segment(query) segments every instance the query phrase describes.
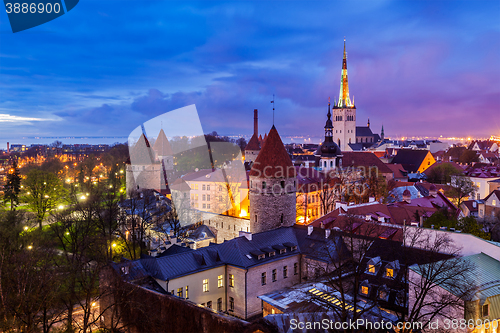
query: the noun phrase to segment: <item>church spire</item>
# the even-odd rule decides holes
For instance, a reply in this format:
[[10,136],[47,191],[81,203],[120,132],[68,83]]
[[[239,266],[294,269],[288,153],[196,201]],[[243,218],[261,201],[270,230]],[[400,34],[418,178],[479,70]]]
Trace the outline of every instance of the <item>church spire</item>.
[[327,138],[330,138],[330,142],[333,135],[333,126],[331,118],[330,105],[330,96],[328,99],[328,108],[327,119],[324,129],[325,127],[325,142]]
[[341,80],[339,98],[338,104],[337,106],[341,108],[346,107],[353,107],[353,105],[349,97],[348,79],[347,70],[347,64],[346,45],[346,41],[344,37],[344,45],[343,60],[342,69]]

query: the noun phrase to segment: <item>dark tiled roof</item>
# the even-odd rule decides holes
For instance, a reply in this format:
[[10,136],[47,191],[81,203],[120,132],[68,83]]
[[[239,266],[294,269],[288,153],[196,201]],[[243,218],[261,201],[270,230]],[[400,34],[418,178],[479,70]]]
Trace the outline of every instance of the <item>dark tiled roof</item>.
[[245,150],[260,150],[260,145],[259,140],[256,135],[257,134],[253,134],[253,135],[249,141],[246,147],[245,146]]
[[358,167],[362,166],[368,168],[374,166],[378,168],[378,172],[383,173],[392,173],[392,170],[387,167],[385,163],[384,163],[374,154],[370,152],[343,152],[342,166],[346,167],[351,166]]
[[157,257],[162,257],[175,254],[193,251],[191,248],[183,246],[180,246],[176,244],[175,244],[171,246],[163,252],[158,255]]
[[416,172],[422,163],[429,152],[428,150],[423,150],[417,149],[419,150],[407,149],[401,149],[393,159],[392,163],[398,164],[402,164],[405,169],[410,172]]
[[250,176],[254,176],[262,178],[288,178],[295,177],[295,169],[288,154],[276,129],[273,124],[272,130],[270,130],[269,135],[266,139],[260,152],[252,166],[250,173]]
[[[252,235],[252,241],[243,236],[218,244],[191,251],[158,258],[150,258],[140,259],[142,265],[153,277],[163,280],[171,279],[227,264],[243,268],[264,264],[290,256],[294,256],[300,253],[322,260],[338,260],[347,250],[340,236],[332,233],[328,239],[325,238],[325,230],[317,228],[309,235],[307,227],[294,226],[292,227],[284,227]],[[287,249],[283,254],[275,249]],[[265,254],[265,258],[258,259],[258,255]],[[268,256],[268,252],[275,252],[274,256]],[[298,247],[292,251],[292,246]]]
[[373,134],[370,128],[368,127],[360,126],[356,126],[356,136],[365,137],[373,136]]

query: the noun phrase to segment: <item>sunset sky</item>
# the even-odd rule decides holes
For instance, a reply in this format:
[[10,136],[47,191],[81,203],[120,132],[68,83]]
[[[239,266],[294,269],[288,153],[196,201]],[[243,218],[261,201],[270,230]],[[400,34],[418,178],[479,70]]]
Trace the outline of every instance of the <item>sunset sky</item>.
[[85,136],[126,136],[140,124],[166,112],[192,104],[196,105],[204,132],[216,131],[223,135],[252,134],[254,108],[260,109],[260,132],[268,131],[272,125],[272,94],[276,95],[276,127],[281,135],[322,136],[329,97],[338,99],[344,35],[347,41],[349,87],[357,108],[357,125],[365,125],[368,117],[375,132],[379,132],[383,123],[386,136],[468,136],[485,137],[500,134],[500,1],[251,1],[222,2],[82,0],[72,11],[46,24],[13,35],[5,11],[0,14],[0,149],[5,149],[3,142],[17,143],[22,137]]

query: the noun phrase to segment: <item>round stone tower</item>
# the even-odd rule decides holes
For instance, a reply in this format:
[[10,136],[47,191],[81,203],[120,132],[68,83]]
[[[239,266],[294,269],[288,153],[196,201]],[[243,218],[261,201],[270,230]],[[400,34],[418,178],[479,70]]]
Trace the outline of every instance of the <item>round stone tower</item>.
[[294,224],[296,220],[296,194],[297,184],[296,171],[276,129],[273,125],[266,140],[265,141],[259,154],[253,164],[249,175],[250,185],[249,191],[250,209],[250,232],[256,233],[273,229],[283,226],[290,226]]

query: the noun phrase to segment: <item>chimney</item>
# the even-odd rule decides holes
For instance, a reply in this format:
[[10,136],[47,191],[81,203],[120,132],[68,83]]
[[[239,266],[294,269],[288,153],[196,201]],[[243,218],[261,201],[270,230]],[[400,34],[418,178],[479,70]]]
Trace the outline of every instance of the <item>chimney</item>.
[[331,230],[329,229],[325,229],[325,239],[329,238]]
[[246,237],[249,241],[252,241],[252,233],[243,231],[239,231],[239,235],[240,237],[242,236]]
[[7,144],[7,153],[10,153],[10,145],[8,141]]
[[254,134],[257,138],[258,136],[258,109],[254,109]]
[[313,231],[313,227],[314,226],[310,225],[308,227],[308,236],[309,234],[310,236]]
[[423,219],[423,216],[420,216],[419,227],[421,227],[422,229],[424,221]]

